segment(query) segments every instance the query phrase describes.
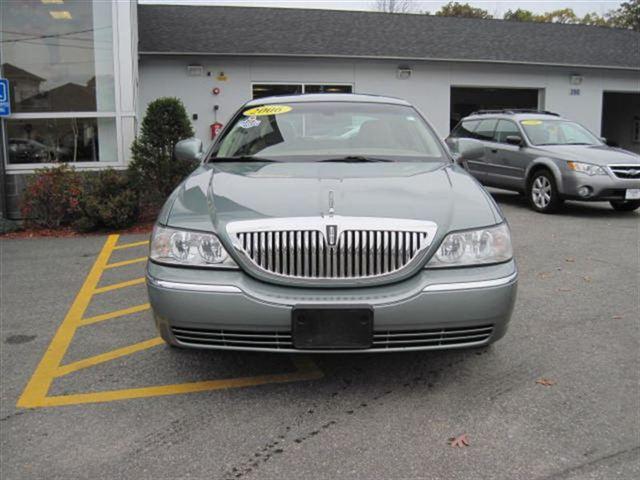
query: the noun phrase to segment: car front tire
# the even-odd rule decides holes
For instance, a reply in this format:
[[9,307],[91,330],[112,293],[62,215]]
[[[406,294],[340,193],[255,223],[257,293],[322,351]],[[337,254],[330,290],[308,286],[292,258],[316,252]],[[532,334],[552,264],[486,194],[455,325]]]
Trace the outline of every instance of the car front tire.
[[631,212],[637,210],[640,206],[640,200],[628,200],[626,201],[611,201],[610,203],[614,210],[621,212]]
[[547,170],[537,170],[530,177],[527,187],[527,196],[529,204],[533,210],[542,213],[552,213],[557,211],[562,205],[563,201],[558,191],[555,180],[551,172]]

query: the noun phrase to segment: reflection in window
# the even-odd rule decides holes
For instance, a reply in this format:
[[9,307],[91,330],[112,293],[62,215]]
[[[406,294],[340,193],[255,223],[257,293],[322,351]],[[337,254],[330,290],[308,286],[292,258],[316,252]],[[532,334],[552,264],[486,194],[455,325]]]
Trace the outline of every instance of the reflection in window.
[[0,30],[1,40],[2,73],[10,82],[13,113],[36,112],[89,112],[93,111],[110,112],[115,110],[114,97],[113,52],[111,2],[98,0],[67,0],[57,3],[34,0],[22,0],[2,9]]
[[115,150],[116,146],[115,122],[114,118],[59,118],[57,119],[11,119],[7,122],[8,154],[9,164],[31,164],[61,162],[95,162],[101,159],[113,162],[116,158]]
[[280,95],[293,95],[302,93],[302,85],[296,84],[254,84],[252,90],[253,98],[261,98]]
[[315,85],[305,84],[305,93],[352,93],[352,85]]
[[321,93],[352,93],[352,85],[345,85],[309,84],[254,84],[252,88],[252,94],[254,99],[267,97],[271,96],[286,95]]

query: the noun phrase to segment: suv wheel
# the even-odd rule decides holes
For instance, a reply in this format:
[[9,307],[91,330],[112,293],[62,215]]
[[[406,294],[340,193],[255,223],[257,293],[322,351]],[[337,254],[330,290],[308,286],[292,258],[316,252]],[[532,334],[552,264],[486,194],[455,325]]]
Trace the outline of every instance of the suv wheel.
[[551,213],[557,211],[563,202],[557,189],[554,177],[548,170],[538,170],[532,174],[528,184],[527,195],[530,206],[535,210],[542,213]]
[[640,208],[640,200],[629,200],[627,201],[611,201],[610,203],[613,208],[617,211],[624,212],[630,212]]

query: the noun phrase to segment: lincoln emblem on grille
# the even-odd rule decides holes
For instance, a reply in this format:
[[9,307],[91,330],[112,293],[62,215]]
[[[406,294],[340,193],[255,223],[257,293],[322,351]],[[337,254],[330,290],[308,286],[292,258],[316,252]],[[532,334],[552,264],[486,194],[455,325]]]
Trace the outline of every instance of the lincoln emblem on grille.
[[337,240],[337,225],[327,225],[326,230],[327,235],[326,238],[328,246],[333,247],[335,247]]

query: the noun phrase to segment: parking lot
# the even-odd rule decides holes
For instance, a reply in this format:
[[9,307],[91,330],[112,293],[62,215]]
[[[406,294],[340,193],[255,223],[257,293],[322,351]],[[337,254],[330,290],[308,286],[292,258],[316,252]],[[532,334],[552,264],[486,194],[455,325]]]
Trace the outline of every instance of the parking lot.
[[[1,465],[2,479],[47,478],[343,479],[627,479],[640,478],[639,215],[616,213],[606,204],[568,204],[559,215],[548,216],[532,213],[518,195],[493,191],[511,225],[520,275],[518,300],[508,335],[490,348],[480,350],[376,355],[295,356],[168,349],[158,338],[152,322],[143,279],[147,244],[145,235],[1,240]],[[447,441],[466,433],[470,446],[453,449]]]

